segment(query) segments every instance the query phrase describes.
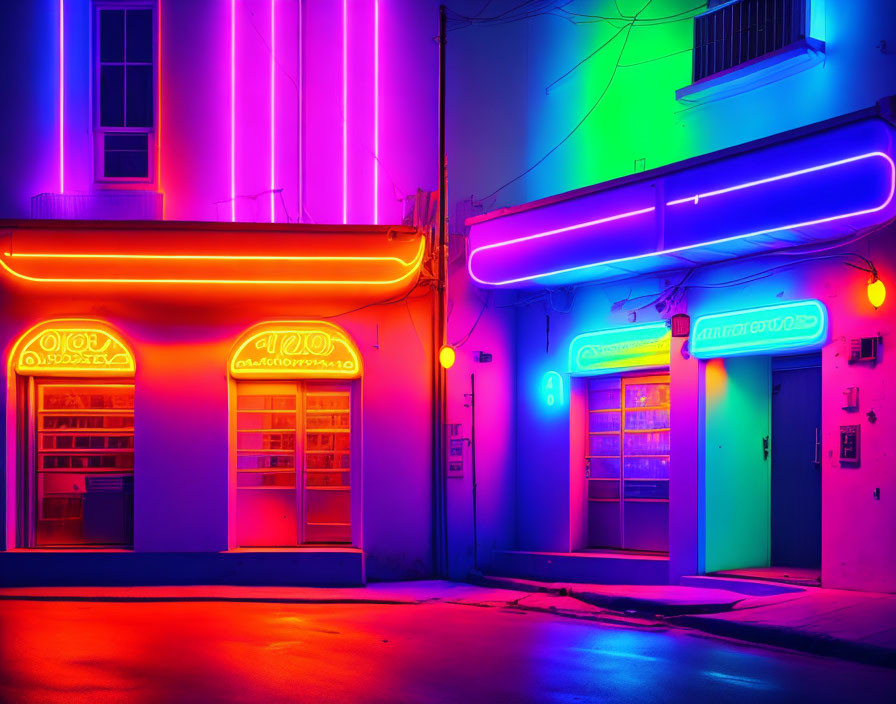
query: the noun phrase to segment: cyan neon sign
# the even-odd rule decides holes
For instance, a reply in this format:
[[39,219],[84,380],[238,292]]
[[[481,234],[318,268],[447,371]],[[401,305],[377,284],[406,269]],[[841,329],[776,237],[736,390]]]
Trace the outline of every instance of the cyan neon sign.
[[692,355],[701,359],[759,354],[777,351],[807,350],[820,347],[825,341],[827,333],[827,312],[825,306],[817,300],[806,300],[702,316],[694,322],[689,347]]
[[563,379],[559,373],[555,371],[547,371],[542,378],[542,393],[546,405],[550,407],[559,406],[563,404],[564,396],[564,386]]
[[579,335],[572,340],[569,351],[569,369],[572,374],[589,375],[611,373],[630,369],[664,367],[669,365],[670,359],[671,332],[665,322],[653,323],[586,333]]

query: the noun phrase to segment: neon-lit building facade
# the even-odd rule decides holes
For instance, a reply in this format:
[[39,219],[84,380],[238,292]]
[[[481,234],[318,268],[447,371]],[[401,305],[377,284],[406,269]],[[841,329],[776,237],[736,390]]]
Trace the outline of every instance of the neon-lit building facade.
[[[726,570],[797,574],[835,588],[896,591],[896,480],[893,475],[892,302],[881,294],[896,279],[893,55],[878,30],[896,25],[893,2],[798,0],[802,34],[792,42],[697,79],[694,17],[748,1],[559,2],[549,12],[490,14],[479,0],[451,3],[447,68],[448,216],[447,339],[438,339],[433,190],[437,190],[437,2],[417,0],[40,0],[0,7],[9,76],[0,149],[8,163],[0,178],[0,339],[5,361],[1,558],[8,582],[231,582],[332,584],[487,572],[553,580],[660,584]],[[445,408],[438,403],[439,358],[448,366]]]
[[[432,8],[400,0],[218,0],[191,4],[167,0],[57,0],[2,7],[0,17],[11,72],[18,74],[5,118],[2,225],[0,346],[4,353],[1,572],[6,583],[84,583],[199,582],[357,585],[371,579],[426,577],[434,573],[432,522],[432,398],[434,361],[432,220],[417,193],[436,189],[433,171],[436,51],[431,41]],[[420,86],[414,97],[403,90],[408,82]]]
[[[501,105],[475,115],[485,124],[473,134],[454,124],[454,137],[474,142],[480,171],[468,170],[453,192],[466,201],[467,248],[451,282],[470,279],[478,296],[453,293],[469,305],[453,321],[449,336],[494,356],[489,366],[462,353],[448,375],[455,401],[448,421],[470,423],[468,374],[475,373],[478,500],[476,534],[480,570],[551,581],[676,584],[684,577],[726,572],[854,589],[896,590],[896,512],[883,495],[896,490],[889,464],[895,446],[884,416],[893,413],[892,360],[881,352],[896,320],[887,302],[872,302],[874,287],[885,286],[896,266],[893,71],[872,29],[896,24],[892,3],[795,2],[807,15],[801,40],[697,79],[695,15],[747,11],[749,2],[576,4],[517,24],[472,20],[456,34],[471,68],[476,57],[496,56],[497,67],[454,88],[460,105]],[[464,514],[455,525],[472,539],[472,520]],[[499,86],[495,73],[516,77]],[[511,65],[526,55],[526,69]]]

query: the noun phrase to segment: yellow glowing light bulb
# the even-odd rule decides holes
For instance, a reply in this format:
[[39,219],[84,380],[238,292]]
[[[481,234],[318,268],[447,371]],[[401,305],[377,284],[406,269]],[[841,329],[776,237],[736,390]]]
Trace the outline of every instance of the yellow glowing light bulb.
[[447,345],[441,347],[439,354],[439,362],[443,368],[448,369],[454,365],[456,358],[454,347]]
[[875,275],[869,282],[867,288],[867,293],[868,299],[872,306],[876,309],[880,308],[884,303],[886,296],[886,289],[882,281]]

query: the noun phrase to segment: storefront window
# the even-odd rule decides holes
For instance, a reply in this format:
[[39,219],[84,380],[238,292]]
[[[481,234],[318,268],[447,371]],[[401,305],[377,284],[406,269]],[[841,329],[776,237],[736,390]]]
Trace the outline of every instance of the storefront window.
[[97,383],[69,381],[45,381],[29,378],[29,399],[35,399],[28,412],[28,431],[33,451],[29,453],[29,478],[33,497],[32,545],[39,547],[108,546],[129,547],[133,542],[134,398],[134,385],[125,383]]
[[300,382],[256,382],[238,381],[237,386],[236,425],[237,542],[240,547],[293,546],[300,544],[346,544],[351,542],[351,495],[350,490],[351,446],[350,385],[345,382],[306,381]]
[[668,519],[670,439],[669,424],[669,376],[644,377],[595,377],[588,380],[588,437],[587,454],[589,542],[594,547],[664,552],[668,550]]

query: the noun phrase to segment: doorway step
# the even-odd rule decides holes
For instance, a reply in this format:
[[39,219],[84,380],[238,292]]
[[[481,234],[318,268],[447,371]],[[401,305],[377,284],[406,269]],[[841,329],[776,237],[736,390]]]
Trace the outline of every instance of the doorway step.
[[709,573],[709,576],[770,581],[806,587],[821,587],[821,576],[820,569],[797,567],[771,566],[773,567],[757,567],[718,571]]
[[492,563],[486,571],[489,575],[521,578],[549,582],[566,582],[600,584],[656,585],[668,584],[669,559],[667,555],[652,553],[627,553],[615,551],[592,551],[571,553],[499,550],[493,553]]

